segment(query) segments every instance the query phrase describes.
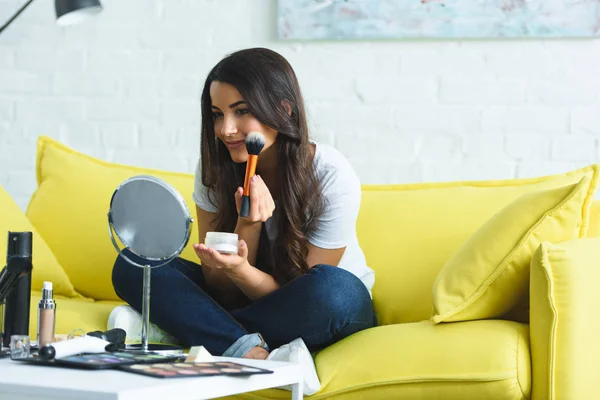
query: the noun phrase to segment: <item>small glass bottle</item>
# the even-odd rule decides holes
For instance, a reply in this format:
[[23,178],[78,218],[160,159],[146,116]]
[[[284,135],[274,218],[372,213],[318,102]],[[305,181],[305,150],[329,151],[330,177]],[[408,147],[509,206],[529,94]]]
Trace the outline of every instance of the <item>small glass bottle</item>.
[[52,282],[43,282],[42,297],[38,306],[38,322],[37,337],[38,347],[41,348],[46,345],[54,342],[55,332],[56,310],[56,305],[53,299],[53,289]]

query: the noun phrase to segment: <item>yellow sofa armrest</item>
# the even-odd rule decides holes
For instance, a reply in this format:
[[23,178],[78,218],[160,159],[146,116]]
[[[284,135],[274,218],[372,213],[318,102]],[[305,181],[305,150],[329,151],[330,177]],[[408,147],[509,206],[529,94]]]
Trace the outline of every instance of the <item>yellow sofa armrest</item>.
[[532,258],[530,277],[530,327],[533,377],[532,400],[586,399],[596,397],[600,390],[600,286],[600,238],[585,238],[554,244],[545,241],[539,246]]

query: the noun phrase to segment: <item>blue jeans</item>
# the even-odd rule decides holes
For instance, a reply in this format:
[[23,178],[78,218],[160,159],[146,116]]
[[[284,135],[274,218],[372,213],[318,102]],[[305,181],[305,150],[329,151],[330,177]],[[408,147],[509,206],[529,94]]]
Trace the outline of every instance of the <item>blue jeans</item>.
[[[241,357],[254,346],[261,346],[268,350],[273,349],[301,337],[311,351],[319,350],[359,331],[375,326],[377,322],[369,292],[361,281],[353,274],[343,269],[327,265],[316,265],[305,274],[264,297],[239,308],[225,309],[207,293],[207,286],[200,265],[183,259],[178,258],[164,266],[152,269],[151,284],[150,321],[177,339],[182,346],[203,345],[211,354],[235,357]],[[136,310],[141,313],[142,289],[142,269],[132,265],[118,256],[113,268],[112,277],[113,286],[118,296]],[[127,256],[140,261],[135,255],[125,249]]]

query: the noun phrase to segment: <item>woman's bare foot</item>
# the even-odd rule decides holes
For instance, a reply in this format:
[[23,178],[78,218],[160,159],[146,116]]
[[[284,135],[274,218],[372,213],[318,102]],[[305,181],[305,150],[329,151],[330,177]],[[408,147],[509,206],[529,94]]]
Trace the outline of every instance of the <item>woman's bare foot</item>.
[[243,357],[243,358],[254,359],[265,360],[269,354],[267,350],[262,347],[254,347],[247,352]]

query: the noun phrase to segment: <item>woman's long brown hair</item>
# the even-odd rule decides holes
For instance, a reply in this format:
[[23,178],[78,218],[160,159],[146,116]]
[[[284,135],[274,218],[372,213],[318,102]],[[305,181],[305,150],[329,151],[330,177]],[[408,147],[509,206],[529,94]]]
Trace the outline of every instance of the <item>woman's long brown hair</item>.
[[[261,48],[253,48],[232,53],[219,62],[210,72],[205,82],[201,100],[202,117],[201,138],[201,152],[202,182],[208,189],[209,198],[217,209],[215,230],[233,233],[238,219],[234,196],[237,187],[242,186],[244,181],[245,163],[238,164],[232,161],[228,149],[215,135],[211,109],[210,86],[213,81],[228,83],[236,87],[246,102],[250,113],[262,123],[278,132],[277,139],[273,146],[277,146],[278,156],[278,193],[271,193],[277,200],[277,234],[274,245],[270,246],[263,227],[257,257],[257,267],[271,273],[281,285],[307,272],[308,235],[314,230],[323,209],[322,192],[314,170],[303,98],[294,71],[285,58],[272,50]],[[291,108],[291,114],[285,107]]]

